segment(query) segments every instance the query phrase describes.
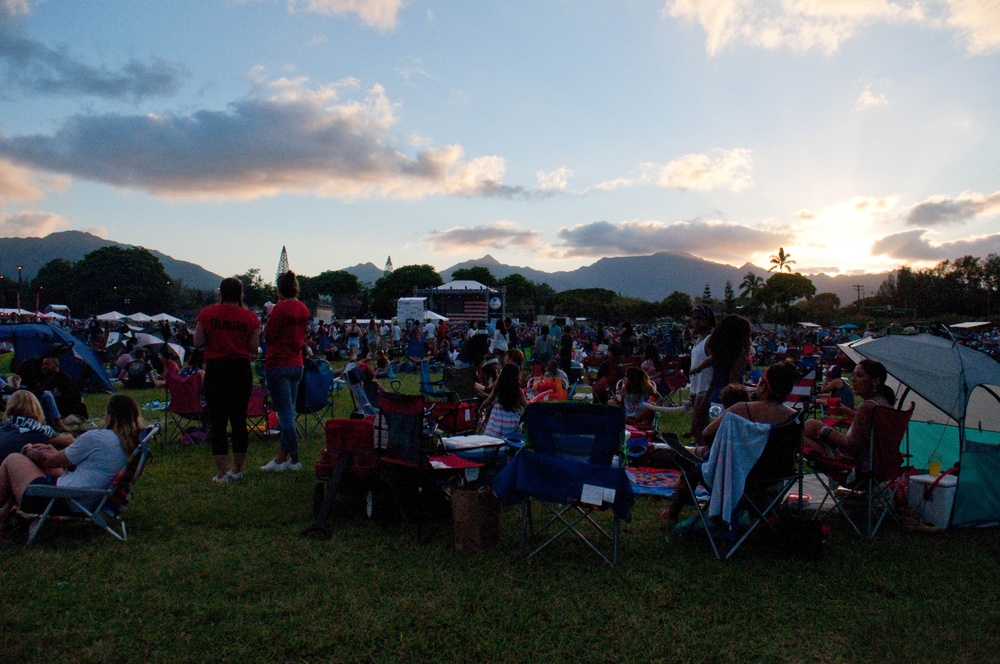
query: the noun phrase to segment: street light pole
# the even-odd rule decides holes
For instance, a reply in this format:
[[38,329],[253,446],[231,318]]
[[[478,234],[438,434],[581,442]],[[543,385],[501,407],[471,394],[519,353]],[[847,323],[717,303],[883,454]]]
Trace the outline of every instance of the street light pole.
[[22,265],[17,265],[18,275],[18,282],[17,303],[17,307],[20,311],[21,306],[21,302],[22,278]]

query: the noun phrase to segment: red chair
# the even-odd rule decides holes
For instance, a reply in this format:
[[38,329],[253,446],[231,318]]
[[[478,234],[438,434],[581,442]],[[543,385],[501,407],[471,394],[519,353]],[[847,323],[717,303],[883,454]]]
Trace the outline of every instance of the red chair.
[[270,429],[268,423],[268,419],[270,412],[268,401],[268,392],[267,388],[260,387],[252,389],[248,403],[247,414],[247,426],[252,430],[261,431],[266,438],[270,435]]
[[[186,427],[192,422],[197,422],[200,429],[204,427],[204,422],[207,416],[206,409],[202,393],[202,375],[196,372],[184,377],[173,374],[165,375],[167,397],[169,402],[164,412],[164,445],[182,439]],[[172,421],[175,425],[172,430],[169,425]]]
[[864,513],[864,534],[868,540],[873,539],[887,515],[898,523],[894,501],[895,495],[906,472],[903,466],[904,458],[909,457],[908,426],[916,404],[912,404],[908,410],[901,410],[880,406],[875,409],[867,454],[857,459],[831,458],[821,457],[812,461],[813,472],[827,493],[820,506],[820,511],[828,498],[833,500],[835,505],[858,535],[862,534],[856,514],[852,515],[848,501],[855,499],[863,501]]

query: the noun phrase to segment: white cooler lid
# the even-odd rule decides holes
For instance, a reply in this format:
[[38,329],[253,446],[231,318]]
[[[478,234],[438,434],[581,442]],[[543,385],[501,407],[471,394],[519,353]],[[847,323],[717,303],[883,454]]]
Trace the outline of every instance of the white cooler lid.
[[446,447],[451,450],[458,450],[471,449],[483,447],[500,446],[505,445],[504,439],[483,435],[468,435],[442,438]]
[[[914,482],[928,485],[933,484],[939,477],[926,474],[921,475],[914,475],[909,478],[910,482]],[[956,486],[958,479],[956,475],[950,474],[944,476],[939,484],[939,486],[947,488]]]

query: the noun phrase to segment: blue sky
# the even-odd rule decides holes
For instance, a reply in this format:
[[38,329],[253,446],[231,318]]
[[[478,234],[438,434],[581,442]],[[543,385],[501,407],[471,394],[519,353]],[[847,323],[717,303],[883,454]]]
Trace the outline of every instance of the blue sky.
[[364,262],[448,266],[489,253],[502,262],[550,271],[574,269],[605,256],[641,255],[672,249],[726,263],[765,265],[782,245],[802,272],[855,273],[930,266],[944,259],[1000,252],[1000,0],[679,0],[450,2],[387,0],[200,0],[144,1],[0,0],[0,236],[42,236],[58,230],[84,229],[112,240],[154,248],[226,276],[259,267],[269,277],[286,245],[292,269],[307,276]]

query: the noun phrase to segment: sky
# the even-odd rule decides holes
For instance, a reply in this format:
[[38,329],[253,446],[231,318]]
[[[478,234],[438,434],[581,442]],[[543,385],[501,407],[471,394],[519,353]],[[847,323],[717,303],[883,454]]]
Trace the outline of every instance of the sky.
[[721,263],[763,266],[782,246],[801,273],[853,274],[932,266],[942,260],[1000,252],[1000,0],[519,0],[456,2],[413,0],[0,0],[0,237],[40,237],[56,231],[83,230],[117,242],[153,248],[225,276],[257,268],[270,279],[284,245],[293,271],[310,276],[363,263],[430,264],[439,270],[489,254],[503,263],[549,271],[571,270],[605,257],[680,251]]

